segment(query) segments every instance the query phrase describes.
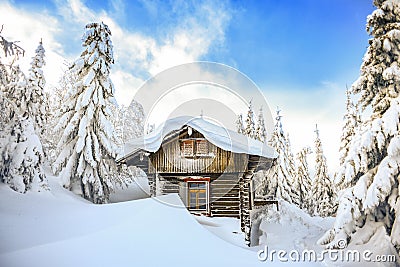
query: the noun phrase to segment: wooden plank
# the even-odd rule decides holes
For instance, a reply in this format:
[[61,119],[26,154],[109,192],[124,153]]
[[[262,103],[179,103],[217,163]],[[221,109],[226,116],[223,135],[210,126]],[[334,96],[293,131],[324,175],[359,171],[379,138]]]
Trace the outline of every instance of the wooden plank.
[[240,209],[238,202],[237,205],[234,205],[230,206],[219,204],[221,205],[211,205],[211,208],[215,210],[215,209],[224,210],[235,210],[239,211]]
[[211,195],[212,200],[213,199],[222,199],[220,198],[224,199],[227,198],[240,199],[240,196],[237,194],[231,194],[233,193],[230,194],[226,195],[228,194],[213,195],[215,194]]
[[[167,173],[175,172],[182,173],[192,173],[196,172],[201,173],[207,172],[212,173],[235,172],[243,172],[244,170],[242,164],[244,154],[236,154],[223,150],[208,142],[207,146],[211,152],[213,152],[215,156],[214,158],[204,157],[199,157],[193,160],[185,160],[181,157],[178,135],[175,138],[167,143],[163,143],[163,145],[151,158],[152,163],[157,171]],[[205,140],[203,144],[199,143],[203,150],[206,148]]]
[[230,200],[225,200],[223,201],[213,201],[209,204],[212,205],[219,205],[234,206],[239,206],[240,204],[241,203],[237,200],[228,201]]
[[241,198],[234,196],[224,196],[220,197],[213,197],[212,196],[211,201],[215,202],[216,201],[226,201],[224,200],[231,201],[238,201],[239,203],[240,199]]
[[239,190],[239,184],[211,184],[212,188],[216,190],[226,189],[233,190]]

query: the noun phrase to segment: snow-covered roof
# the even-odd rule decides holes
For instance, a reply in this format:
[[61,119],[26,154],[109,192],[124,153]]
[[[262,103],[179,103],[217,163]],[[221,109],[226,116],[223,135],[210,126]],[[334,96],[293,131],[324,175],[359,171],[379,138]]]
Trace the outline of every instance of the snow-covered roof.
[[117,160],[120,160],[129,156],[140,150],[143,150],[149,152],[156,152],[160,147],[164,138],[170,134],[180,130],[183,126],[188,126],[199,132],[210,142],[221,149],[235,153],[242,153],[261,156],[267,158],[277,158],[277,153],[273,148],[257,140],[251,139],[246,136],[225,128],[207,119],[200,117],[181,116],[167,120],[164,124],[161,125],[149,134],[139,138],[131,140],[124,145],[122,153],[119,155]]

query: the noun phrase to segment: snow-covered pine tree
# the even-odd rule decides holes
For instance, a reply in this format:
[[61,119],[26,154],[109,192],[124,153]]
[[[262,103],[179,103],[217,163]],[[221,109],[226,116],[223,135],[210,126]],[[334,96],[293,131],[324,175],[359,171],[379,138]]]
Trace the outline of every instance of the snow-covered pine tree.
[[273,195],[279,199],[283,199],[292,203],[294,194],[290,185],[293,177],[290,177],[289,165],[289,157],[287,153],[287,140],[286,140],[282,125],[280,111],[278,107],[277,111],[276,122],[269,144],[275,149],[278,154],[278,157],[275,163],[266,173],[266,177],[261,185],[264,189],[262,190],[264,195]]
[[243,121],[242,114],[239,114],[235,123],[236,123],[236,131],[241,134],[245,134],[245,130]]
[[6,65],[1,62],[1,56],[0,58],[0,107],[2,111],[1,113],[0,111],[0,139],[2,134],[2,133],[5,129],[5,127],[10,120],[11,113],[14,108],[10,106],[10,102],[7,97],[7,91],[10,80],[9,69]]
[[[2,112],[0,112],[0,139],[2,135],[4,135],[3,131],[5,130],[5,127],[8,123],[12,117],[11,115],[13,112],[15,108],[11,106],[11,102],[8,98],[8,94],[9,84],[11,81],[11,77],[10,73],[11,71],[11,67],[7,66],[3,61],[2,57],[0,55],[0,108]],[[1,147],[1,142],[0,145]]]
[[360,95],[359,104],[363,109],[361,126],[349,144],[349,152],[342,165],[340,175],[345,175],[345,182],[349,187],[341,192],[338,211],[334,227],[318,241],[322,244],[326,244],[330,247],[336,247],[341,238],[353,243],[352,236],[356,233],[362,232],[366,238],[361,242],[367,243],[378,232],[384,232],[395,247],[400,251],[400,192],[399,188],[400,162],[400,127],[399,123],[400,113],[400,30],[398,26],[400,22],[400,2],[391,0],[375,0],[374,4],[377,8],[367,19],[367,31],[372,37],[362,63],[360,76],[352,86],[353,92]]
[[265,142],[267,137],[267,135],[265,125],[265,121],[264,119],[262,107],[260,107],[258,118],[256,133],[256,139],[261,140],[259,141]]
[[[113,119],[113,123],[115,134],[116,139],[117,137],[116,144],[122,149],[123,144],[127,143],[129,140],[137,138],[144,135],[144,121],[145,117],[143,108],[141,104],[134,100],[133,99],[129,106],[112,106],[113,112],[116,115]],[[148,133],[154,129],[154,125],[148,125],[147,129]]]
[[[354,135],[359,123],[359,119],[358,110],[353,103],[351,99],[351,91],[346,87],[346,112],[343,119],[344,120],[344,124],[342,129],[341,144],[339,151],[340,155],[340,164],[343,165],[345,159],[348,154],[350,142]],[[346,187],[346,185],[344,182],[344,173],[339,171],[335,176],[335,183],[338,188],[342,189]]]
[[291,177],[291,181],[293,181],[293,179],[296,175],[296,166],[293,153],[292,151],[291,144],[290,140],[289,133],[287,133],[285,139],[286,139],[285,150],[286,150],[285,154],[287,155],[288,169],[289,177]]
[[305,210],[310,211],[311,201],[310,203],[311,181],[310,174],[307,159],[307,155],[311,153],[310,147],[303,147],[297,154],[298,166],[297,171],[297,175],[296,175],[293,183],[293,187],[296,192],[298,197],[299,207]]
[[[122,150],[124,145],[130,140],[144,135],[144,117],[145,117],[143,108],[141,104],[134,100],[133,99],[129,106],[123,106],[111,105],[110,107],[114,113],[114,117],[112,121],[114,128],[114,134],[115,142],[120,150]],[[126,185],[132,183],[134,178],[142,175],[142,171],[138,168],[132,166],[128,167],[125,165],[121,165],[118,169],[117,173],[114,173],[115,177],[118,176],[118,180],[115,184],[123,188]],[[151,126],[149,126],[147,130],[151,130]]]
[[9,77],[4,89],[4,97],[8,107],[5,111],[7,113],[4,118],[4,125],[6,125],[13,120],[14,116],[22,114],[26,112],[26,100],[25,95],[27,88],[27,80],[25,75],[17,64],[15,65],[9,65]]
[[48,189],[46,177],[42,169],[42,165],[44,160],[44,155],[39,137],[35,132],[33,122],[33,121],[26,112],[23,116],[15,115],[11,123],[8,135],[6,141],[6,146],[2,149],[0,167],[0,176],[3,182],[7,184],[17,192],[24,193],[28,190],[32,190],[39,191]]
[[113,188],[113,183],[117,177],[113,177],[112,170],[115,165],[115,159],[117,147],[113,141],[114,130],[111,121],[112,114],[110,106],[115,102],[113,85],[109,77],[111,65],[114,63],[112,42],[110,38],[111,33],[107,25],[103,23],[91,23],[85,26],[86,31],[83,37],[83,45],[85,49],[78,60],[71,66],[71,71],[77,74],[77,81],[66,94],[64,112],[57,127],[64,130],[58,146],[61,150],[54,165],[55,170],[58,174],[62,170],[61,176],[64,186],[83,195],[87,199],[95,203],[107,203],[110,192]]
[[[27,101],[25,94],[28,89],[26,77],[17,64],[16,66],[11,64],[7,67],[2,65],[1,89],[1,97],[2,114],[1,118],[0,151],[1,156],[0,161],[0,173],[1,181],[7,184],[16,191],[24,193],[28,190],[37,190],[48,189],[46,176],[43,172],[42,167],[44,157],[41,143],[39,138],[35,132],[30,112],[27,108]],[[16,58],[14,58],[12,63],[15,63]]]
[[0,107],[3,112],[0,113],[0,132],[2,131],[5,124],[4,122],[5,120],[4,116],[5,118],[4,110],[6,109],[6,103],[7,105],[5,98],[5,90],[8,78],[7,68],[6,67],[2,62],[0,56]]
[[48,102],[48,115],[46,119],[47,123],[47,127],[45,127],[44,132],[42,136],[42,141],[44,149],[46,152],[46,157],[52,167],[58,155],[57,145],[61,137],[62,133],[61,129],[56,128],[61,118],[65,111],[64,108],[65,108],[63,100],[67,92],[71,91],[71,87],[76,84],[76,76],[68,70],[66,70],[58,83],[55,87],[50,88],[49,92],[46,98]]
[[42,136],[46,120],[48,109],[48,103],[44,91],[44,87],[46,83],[42,68],[44,67],[45,63],[44,59],[45,53],[41,40],[35,52],[35,56],[32,58],[31,67],[29,70],[28,82],[28,86],[25,94],[24,94],[26,105],[27,105],[26,109],[29,113],[34,121],[35,131],[41,136]]
[[17,42],[10,41],[2,35],[3,24],[0,29],[0,49],[5,53],[0,53],[0,107],[2,112],[0,114],[0,136],[2,131],[4,131],[5,127],[11,120],[17,109],[13,101],[19,97],[14,97],[11,99],[9,99],[10,94],[9,90],[20,83],[16,82],[20,77],[25,79],[24,75],[19,75],[22,73],[19,68],[18,64],[13,64],[18,60],[21,55],[23,56],[26,51],[15,43]]
[[254,113],[252,103],[252,101],[249,102],[247,117],[246,118],[246,122],[245,135],[246,135],[251,138],[255,138],[255,133],[256,135],[255,128]]
[[335,206],[336,198],[333,183],[329,177],[327,165],[325,156],[324,156],[318,128],[316,127],[315,151],[316,157],[315,174],[314,178],[312,182],[311,191],[310,197],[312,202],[311,214],[314,215],[323,217],[332,216],[335,212]]
[[344,160],[348,153],[348,146],[352,137],[354,136],[356,128],[358,125],[358,121],[357,116],[356,109],[351,99],[351,92],[347,87],[346,90],[346,113],[344,116],[344,124],[342,128],[341,145],[339,152],[340,152],[340,164],[343,164]]

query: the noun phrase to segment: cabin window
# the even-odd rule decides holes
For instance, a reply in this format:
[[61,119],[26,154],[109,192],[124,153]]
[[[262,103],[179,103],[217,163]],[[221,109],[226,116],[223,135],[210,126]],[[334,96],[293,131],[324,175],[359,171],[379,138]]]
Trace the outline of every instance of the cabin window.
[[203,211],[207,211],[208,201],[208,193],[207,191],[208,185],[206,181],[202,181],[196,182],[188,181],[188,204],[189,210]]
[[209,154],[208,146],[208,142],[205,140],[196,140],[196,155],[199,156],[204,156]]
[[181,150],[182,156],[187,157],[194,156],[194,140],[182,140],[181,143]]
[[209,157],[214,155],[210,152],[209,142],[207,140],[203,139],[186,139],[180,141],[181,156],[186,157]]

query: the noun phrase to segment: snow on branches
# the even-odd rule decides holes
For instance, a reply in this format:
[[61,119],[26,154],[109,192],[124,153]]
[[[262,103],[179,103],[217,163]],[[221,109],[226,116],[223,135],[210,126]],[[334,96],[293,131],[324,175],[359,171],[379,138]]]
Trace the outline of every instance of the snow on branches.
[[246,120],[246,127],[244,131],[245,135],[246,135],[251,138],[256,138],[256,133],[254,117],[254,113],[252,105],[252,103],[250,100],[249,105]]
[[289,202],[293,202],[296,197],[296,193],[291,186],[295,172],[295,168],[293,156],[291,151],[290,142],[287,136],[285,136],[282,126],[280,111],[278,108],[277,113],[276,122],[272,136],[269,142],[271,146],[275,149],[278,154],[278,157],[273,167],[266,172],[265,178],[261,186],[264,187],[263,192],[264,195],[273,195],[280,199],[283,199]]
[[[25,51],[23,48],[16,44],[16,43],[20,41],[9,41],[6,39],[1,35],[0,36],[0,44],[4,52],[4,55],[5,57],[10,56],[16,56],[17,59],[20,55],[24,56],[25,55]],[[0,31],[0,35],[2,33],[4,24],[3,26],[2,24]]]
[[76,83],[69,88],[64,101],[63,114],[56,128],[63,130],[59,144],[60,153],[55,162],[54,167],[56,172],[62,171],[62,177],[64,186],[80,193],[86,198],[96,203],[107,203],[110,192],[113,188],[113,177],[112,172],[114,168],[117,149],[112,121],[113,114],[111,106],[116,104],[114,97],[114,87],[109,77],[111,66],[114,62],[113,55],[113,46],[110,38],[111,33],[107,25],[103,23],[91,23],[86,26],[86,30],[83,36],[83,45],[85,49],[69,70],[76,75]]
[[312,201],[311,214],[316,215],[323,217],[332,216],[335,212],[335,207],[336,197],[333,186],[333,183],[329,177],[326,159],[323,153],[321,141],[319,135],[319,131],[317,127],[316,129],[315,150],[316,156],[315,175],[312,183],[311,190],[311,197]]
[[236,125],[236,131],[251,138],[258,140],[262,142],[265,142],[267,138],[267,132],[265,126],[265,122],[262,107],[260,107],[259,114],[258,113],[257,123],[255,120],[255,115],[253,110],[253,106],[251,101],[249,101],[248,110],[245,123],[244,121],[243,123],[243,118],[242,114],[239,114],[235,123]]
[[[41,141],[35,130],[34,123],[34,114],[33,110],[27,107],[33,102],[31,98],[27,97],[31,88],[26,77],[17,64],[14,64],[18,57],[15,57],[10,65],[4,65],[1,61],[0,56],[0,104],[2,111],[0,118],[0,152],[1,156],[0,163],[0,174],[1,180],[17,192],[24,193],[30,190],[40,191],[47,188],[47,180],[42,168],[44,161],[44,155]],[[2,41],[0,43],[6,54],[9,53],[19,55],[19,51],[24,51],[12,42],[7,42],[1,35]]]
[[297,172],[294,178],[293,186],[296,192],[298,197],[295,202],[301,208],[306,210],[310,210],[312,202],[310,196],[311,185],[311,181],[309,169],[307,159],[307,155],[312,153],[311,149],[310,147],[306,147],[302,149],[297,153],[297,157],[298,165]]
[[40,135],[43,134],[44,127],[46,123],[47,109],[47,102],[45,98],[44,89],[46,82],[43,72],[42,68],[44,67],[45,63],[44,59],[45,53],[42,43],[41,40],[35,52],[35,56],[32,58],[31,67],[29,71],[28,83],[28,87],[25,94],[26,102],[27,107],[26,108],[33,118],[35,125],[35,129]]
[[47,189],[47,181],[42,166],[44,159],[44,155],[39,137],[35,132],[32,119],[26,113],[25,116],[15,116],[7,132],[7,136],[5,141],[6,145],[1,152],[0,172],[3,182],[7,184],[17,192],[24,193],[28,190],[32,189],[40,192],[43,189]]
[[348,152],[338,172],[338,177],[344,177],[345,189],[340,192],[339,206],[336,220],[333,229],[320,240],[320,244],[326,244],[331,247],[337,247],[338,240],[344,238],[352,242],[355,234],[361,232],[370,237],[362,242],[366,242],[376,234],[377,227],[369,227],[373,224],[383,225],[393,245],[400,250],[400,199],[399,188],[400,166],[400,126],[400,99],[399,95],[400,87],[400,30],[398,26],[400,22],[400,2],[391,0],[374,0],[377,9],[367,18],[367,30],[372,36],[361,66],[361,74],[352,86],[353,93],[359,96],[358,104],[363,108],[362,120],[348,146]]

